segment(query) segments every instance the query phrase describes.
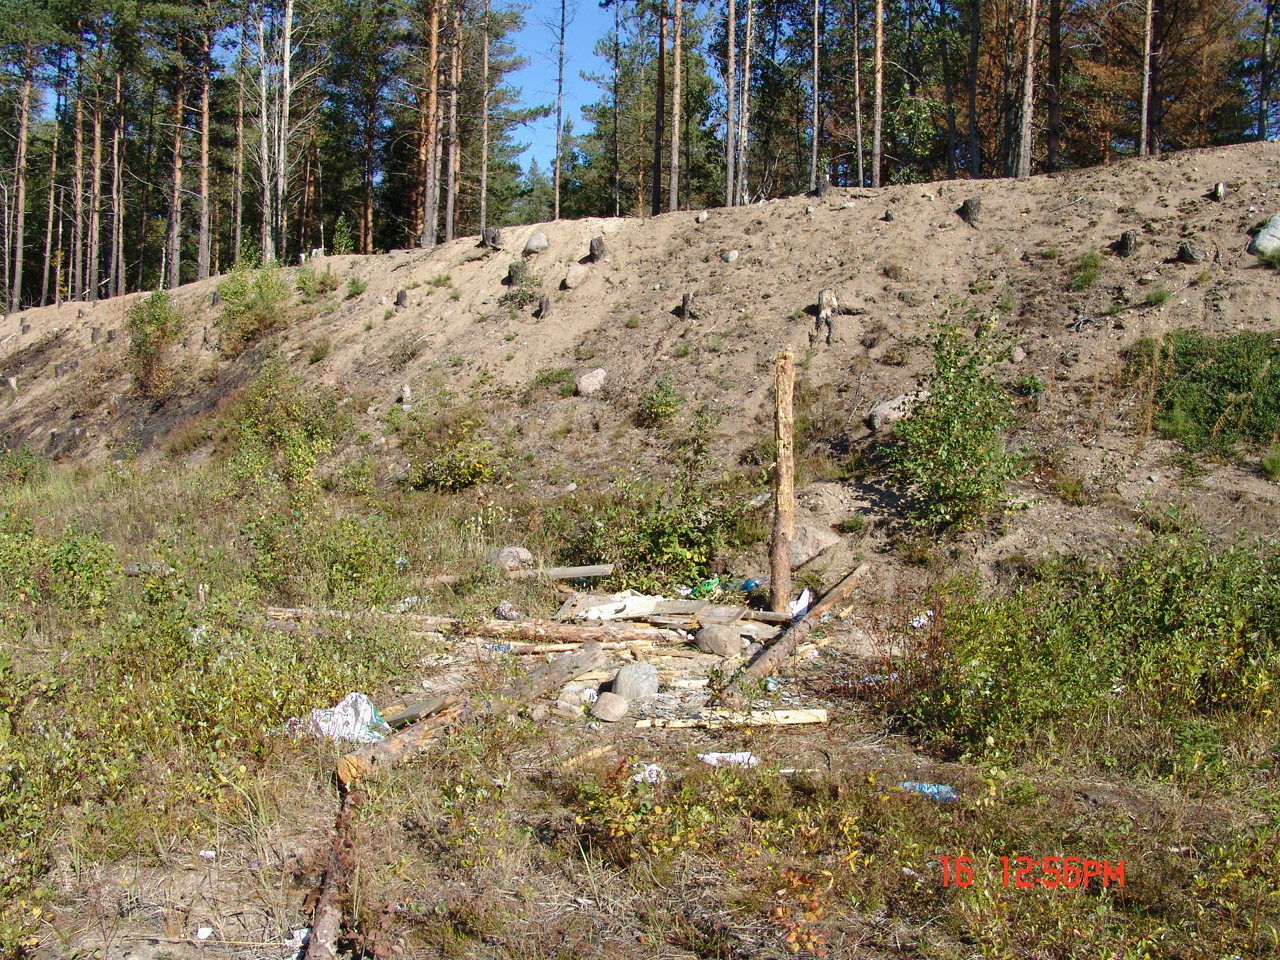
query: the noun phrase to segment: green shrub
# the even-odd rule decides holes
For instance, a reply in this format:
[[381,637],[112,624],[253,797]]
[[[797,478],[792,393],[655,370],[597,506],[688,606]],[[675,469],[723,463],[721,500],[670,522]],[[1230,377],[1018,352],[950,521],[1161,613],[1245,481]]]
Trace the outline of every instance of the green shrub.
[[129,363],[137,387],[145,396],[158,399],[167,395],[171,385],[173,372],[169,357],[169,349],[181,330],[183,318],[166,291],[157,291],[134,303],[126,316],[125,327],[129,337]]
[[1146,306],[1151,307],[1161,306],[1168,302],[1172,296],[1172,292],[1166,288],[1163,284],[1157,284],[1146,296],[1144,302]]
[[350,218],[344,213],[339,215],[334,226],[332,236],[333,252],[338,255],[346,255],[352,253],[354,249],[354,243]]
[[553,368],[539,371],[533,379],[533,388],[551,390],[563,397],[573,396],[577,385],[571,368]]
[[[1264,476],[1273,481],[1280,481],[1280,443],[1271,446],[1261,458],[1260,465]],[[0,468],[0,475],[4,470]]]
[[311,267],[302,267],[297,274],[297,287],[300,300],[304,303],[311,304],[336,290],[339,284],[339,280],[330,267],[326,266],[325,271],[321,274]]
[[256,341],[265,334],[289,322],[291,293],[287,280],[279,267],[272,265],[254,268],[236,265],[218,288],[223,305],[220,322],[224,331],[224,349],[228,352],[235,352]]
[[327,338],[321,338],[314,342],[308,357],[308,363],[313,365],[322,361],[327,357],[331,349],[331,341]]
[[653,388],[641,397],[637,405],[635,416],[636,422],[640,427],[653,428],[662,426],[673,420],[685,401],[669,378],[662,377]]
[[943,327],[934,340],[934,369],[924,380],[929,394],[894,428],[891,473],[902,486],[913,525],[937,528],[970,524],[1001,503],[1007,483],[1023,471],[1022,457],[1005,449],[1005,433],[1013,419],[1013,405],[994,373],[995,364],[1003,357],[1008,343],[987,327],[980,327],[971,338],[952,326]]
[[1081,292],[1091,287],[1099,278],[1104,261],[1102,256],[1096,249],[1084,255],[1080,260],[1069,284],[1071,291]]
[[431,278],[428,282],[430,286],[438,289],[450,286],[451,282],[451,277],[447,274],[441,274]]
[[1241,547],[1220,551],[1195,534],[1156,541],[1119,561],[1092,567],[1064,561],[1041,568],[1035,580],[1008,590],[985,591],[974,581],[952,582],[933,599],[934,617],[920,653],[900,661],[901,683],[890,695],[890,708],[917,736],[964,750],[1016,752],[1028,745],[1083,744],[1106,762],[1137,766],[1154,763],[1153,776],[1186,775],[1195,766],[1176,753],[1155,757],[1133,745],[1162,732],[1172,743],[1192,728],[1222,736],[1236,723],[1267,717],[1274,706],[1280,663],[1280,552]]
[[33,484],[44,480],[49,475],[49,462],[29,447],[24,445],[15,449],[0,451],[0,486]]
[[508,289],[499,299],[500,304],[513,308],[522,308],[537,302],[541,296],[541,279],[531,271],[523,261],[514,261],[511,266],[511,276],[513,280]]
[[1162,435],[1181,442],[1190,452],[1228,453],[1239,445],[1273,444],[1280,435],[1280,351],[1272,334],[1248,332],[1214,338],[1192,330],[1174,331],[1158,341],[1149,339],[1138,342],[1130,353],[1127,366],[1130,377],[1141,384],[1149,396],[1151,422]]
[[235,443],[232,465],[237,476],[259,480],[275,479],[292,486],[314,485],[316,468],[321,458],[332,451],[336,441],[349,427],[349,420],[332,395],[313,386],[304,386],[277,361],[271,361],[250,385],[232,415]]
[[345,299],[349,300],[357,298],[367,290],[368,282],[357,276],[353,276],[349,278]]
[[500,459],[492,444],[480,434],[481,420],[464,411],[454,411],[440,417],[433,423],[414,420],[413,429],[407,431],[403,443],[410,459],[409,482],[415,488],[454,492],[491,481],[498,474]]

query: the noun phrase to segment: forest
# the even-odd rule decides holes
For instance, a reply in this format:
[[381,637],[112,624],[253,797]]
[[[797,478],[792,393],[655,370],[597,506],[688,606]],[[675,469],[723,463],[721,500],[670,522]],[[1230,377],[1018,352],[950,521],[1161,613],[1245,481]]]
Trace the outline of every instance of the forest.
[[[494,226],[582,216],[636,216],[715,205],[735,205],[808,190],[959,178],[1020,177],[1182,149],[1268,138],[1275,131],[1274,0],[636,0],[602,0],[612,29],[595,38],[570,29],[575,3],[545,0],[533,6],[499,0],[5,0],[0,5],[0,202],[5,310],[171,287],[225,271],[238,262],[296,262],[313,250],[358,253],[432,245]],[[558,91],[545,103],[531,101],[512,79],[532,51],[519,49],[515,34],[536,15],[558,70]],[[564,75],[591,43],[604,69],[589,77],[600,94],[575,117],[564,109]],[[521,160],[530,121],[555,117],[555,160],[545,166]]]

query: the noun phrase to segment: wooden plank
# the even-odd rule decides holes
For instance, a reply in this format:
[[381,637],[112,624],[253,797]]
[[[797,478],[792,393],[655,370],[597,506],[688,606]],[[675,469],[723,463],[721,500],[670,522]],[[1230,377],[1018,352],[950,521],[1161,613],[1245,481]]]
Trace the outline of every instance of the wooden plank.
[[871,569],[871,561],[864,561],[821,598],[800,621],[796,622],[780,635],[778,639],[749,664],[732,677],[721,692],[720,697],[725,702],[735,699],[743,683],[750,679],[761,679],[775,672],[800,643],[804,642],[821,622],[825,615],[836,610],[844,604]]
[[693,728],[718,728],[740,726],[783,726],[827,723],[829,718],[826,708],[806,709],[755,710],[749,711],[708,710],[692,716],[672,718],[648,718],[637,721],[636,729],[658,728],[674,729]]
[[794,428],[793,405],[795,358],[792,350],[784,350],[777,359],[774,384],[776,460],[774,474],[774,518],[770,548],[770,605],[773,611],[783,613],[788,611],[791,598],[795,500],[794,481]]

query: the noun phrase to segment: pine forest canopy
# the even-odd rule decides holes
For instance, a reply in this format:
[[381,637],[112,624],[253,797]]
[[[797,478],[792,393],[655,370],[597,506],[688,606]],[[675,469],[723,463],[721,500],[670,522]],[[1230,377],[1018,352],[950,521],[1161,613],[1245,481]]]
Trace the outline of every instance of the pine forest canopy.
[[[554,103],[532,102],[512,81],[528,55],[514,42],[530,11],[508,0],[0,0],[0,205],[5,309],[173,286],[223,271],[237,261],[295,261],[312,249],[356,253],[437,243],[499,225],[566,217],[631,215],[740,203],[819,187],[1024,175],[1179,149],[1267,138],[1276,129],[1273,85],[1276,0],[618,0],[602,0],[607,32],[594,38],[569,29],[575,6],[567,0],[540,0],[559,79]],[[586,77],[600,93],[573,118],[564,109],[564,78],[591,50],[603,70]],[[556,119],[555,160],[549,167],[521,162],[521,133],[534,120]]]

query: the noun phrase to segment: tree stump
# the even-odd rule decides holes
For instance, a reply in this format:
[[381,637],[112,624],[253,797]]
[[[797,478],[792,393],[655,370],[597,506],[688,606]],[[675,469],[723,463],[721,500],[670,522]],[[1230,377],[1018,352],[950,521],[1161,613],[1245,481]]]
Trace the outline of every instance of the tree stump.
[[502,242],[501,229],[496,227],[486,227],[482,233],[481,246],[493,250],[502,250]]
[[976,226],[981,216],[981,197],[972,197],[965,200],[957,211],[959,215],[964,221],[972,226]]
[[607,254],[604,237],[595,237],[591,239],[589,247],[589,257],[592,262],[601,262],[606,258]]
[[539,300],[536,312],[536,318],[541,320],[550,319],[553,310],[552,303],[549,297],[542,296]]
[[98,326],[93,326],[90,331],[90,341],[92,345],[98,343],[101,338],[102,332],[102,328]]
[[1211,196],[1217,202],[1223,202],[1226,196],[1227,188],[1226,184],[1223,182],[1219,182],[1214,185]]
[[1140,232],[1134,228],[1123,232],[1119,240],[1116,245],[1116,252],[1122,257],[1131,257],[1135,255],[1140,245]]
[[893,222],[896,218],[895,212],[891,209],[886,209],[885,213],[880,219],[884,222]]
[[829,174],[825,171],[820,173],[817,179],[816,186],[813,194],[820,198],[826,197],[830,191],[831,183]]
[[685,293],[683,296],[680,311],[682,319],[696,319],[698,315],[695,303],[695,295],[691,293]]
[[528,275],[528,269],[525,261],[512,261],[509,266],[505,282],[511,286],[516,286]]
[[399,289],[395,297],[394,306],[398,309],[402,309],[408,306],[408,291],[405,289]]

